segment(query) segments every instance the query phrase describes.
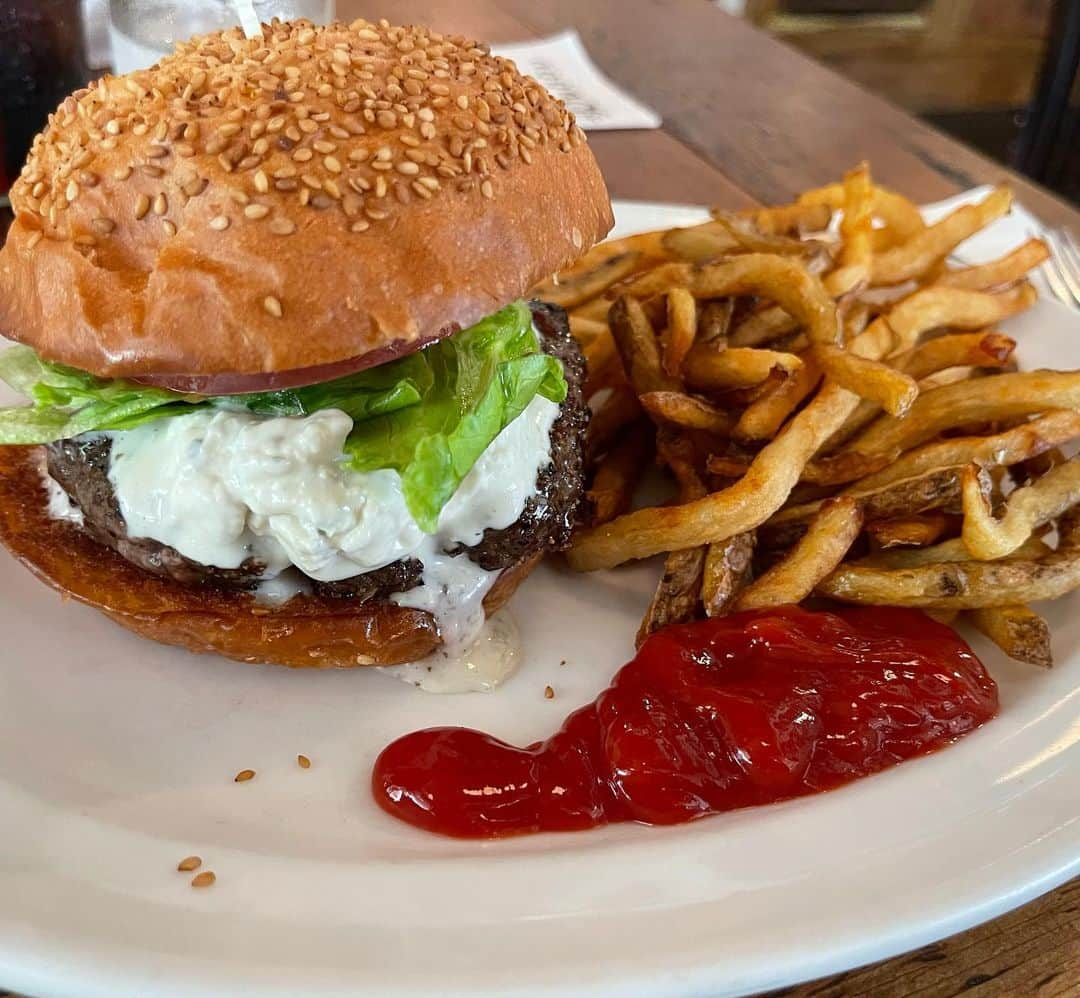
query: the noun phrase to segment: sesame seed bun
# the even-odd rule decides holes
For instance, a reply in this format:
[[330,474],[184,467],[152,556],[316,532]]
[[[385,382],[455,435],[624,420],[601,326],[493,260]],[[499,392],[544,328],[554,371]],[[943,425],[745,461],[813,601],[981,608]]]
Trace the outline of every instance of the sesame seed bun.
[[66,99],[37,140],[10,196],[16,217],[0,256],[0,332],[32,346],[45,357],[107,377],[133,377],[176,388],[220,393],[318,381],[390,359],[475,322],[567,264],[604,235],[613,223],[606,188],[582,133],[563,104],[485,47],[465,39],[364,21],[316,27],[305,21],[264,26],[261,38],[246,39],[238,28],[191,40],[149,70],[103,79]]
[[[309,668],[339,668],[395,664],[422,659],[442,645],[437,623],[429,613],[387,602],[357,602],[334,597],[298,596],[278,608],[261,605],[249,594],[204,587],[190,587],[141,570],[73,524],[49,517],[42,473],[44,458],[39,447],[0,447],[0,540],[19,561],[61,594],[98,609],[115,622],[144,637],[197,652],[214,653],[241,661]],[[489,617],[504,605],[541,557],[537,552],[504,570],[484,599],[484,610]]]

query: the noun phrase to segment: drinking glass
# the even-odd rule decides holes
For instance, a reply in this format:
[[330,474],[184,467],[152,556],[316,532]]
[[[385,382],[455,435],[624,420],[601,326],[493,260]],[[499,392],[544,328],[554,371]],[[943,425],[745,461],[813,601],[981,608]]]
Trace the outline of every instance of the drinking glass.
[[[173,49],[175,44],[197,34],[204,34],[239,24],[240,20],[234,0],[110,0],[110,40],[114,73],[120,74],[151,65]],[[275,17],[288,20],[304,17],[318,23],[327,23],[334,15],[334,0],[254,0],[253,6],[260,21],[265,22]]]
[[47,117],[69,93],[85,85],[90,75],[85,62],[82,23],[79,0],[0,0],[0,205],[6,202],[4,196],[21,168],[33,137],[45,124]]

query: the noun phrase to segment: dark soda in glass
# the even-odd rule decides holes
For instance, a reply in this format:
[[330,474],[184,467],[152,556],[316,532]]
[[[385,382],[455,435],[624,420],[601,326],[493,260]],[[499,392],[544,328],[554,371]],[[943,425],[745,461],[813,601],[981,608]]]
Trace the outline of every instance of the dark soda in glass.
[[[33,138],[66,95],[86,84],[90,75],[85,61],[83,31],[79,0],[0,0],[0,198],[5,194],[20,171]],[[0,219],[0,234],[5,226]]]

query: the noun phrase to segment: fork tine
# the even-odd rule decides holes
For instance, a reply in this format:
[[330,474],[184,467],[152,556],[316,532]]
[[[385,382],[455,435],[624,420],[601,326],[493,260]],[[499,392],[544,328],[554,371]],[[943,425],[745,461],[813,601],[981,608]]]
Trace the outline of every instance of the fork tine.
[[1047,230],[1046,239],[1051,251],[1050,259],[1043,265],[1044,274],[1054,293],[1062,302],[1073,307],[1080,307],[1080,274],[1072,274],[1058,230]]
[[1077,284],[1080,284],[1080,248],[1069,229],[1064,227],[1058,230],[1058,234],[1065,251],[1064,255],[1068,264],[1067,271]]

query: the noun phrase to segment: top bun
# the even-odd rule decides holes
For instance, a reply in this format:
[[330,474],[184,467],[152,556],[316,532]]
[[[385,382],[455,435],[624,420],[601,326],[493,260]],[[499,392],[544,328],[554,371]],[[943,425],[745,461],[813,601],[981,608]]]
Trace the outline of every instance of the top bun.
[[238,28],[193,39],[146,71],[102,79],[66,99],[37,139],[10,196],[16,217],[0,256],[0,332],[32,346],[43,356],[105,377],[137,377],[184,389],[252,390],[270,384],[301,383],[381,362],[477,321],[574,259],[606,233],[613,222],[605,185],[582,133],[565,105],[481,44],[419,28],[360,21],[319,27],[305,21],[263,25],[262,36],[248,40]]

